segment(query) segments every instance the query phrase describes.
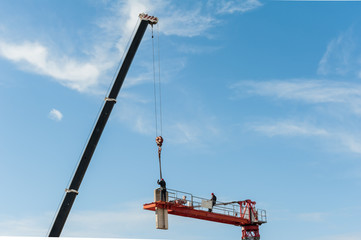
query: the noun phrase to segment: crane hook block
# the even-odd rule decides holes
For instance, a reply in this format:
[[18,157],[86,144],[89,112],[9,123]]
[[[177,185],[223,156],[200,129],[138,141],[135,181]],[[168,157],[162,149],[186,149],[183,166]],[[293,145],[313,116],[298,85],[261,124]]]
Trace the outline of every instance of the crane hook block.
[[158,136],[157,138],[156,136],[156,142],[158,147],[162,147],[163,141],[163,140],[162,136]]
[[153,16],[149,16],[149,15],[145,13],[141,13],[140,15],[139,13],[139,18],[142,20],[149,21],[149,23],[153,25],[153,24],[157,24],[158,22],[158,18]]

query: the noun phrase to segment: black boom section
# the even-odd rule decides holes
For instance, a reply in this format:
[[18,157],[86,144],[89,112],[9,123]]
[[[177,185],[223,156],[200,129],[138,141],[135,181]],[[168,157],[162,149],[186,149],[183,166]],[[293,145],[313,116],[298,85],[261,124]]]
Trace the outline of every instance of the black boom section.
[[59,237],[61,233],[78,192],[79,188],[90,162],[105,126],[116,101],[115,100],[118,95],[130,66],[142,39],[148,25],[149,24],[156,24],[157,19],[141,13],[140,18],[142,19],[140,23],[120,69],[108,97],[106,100],[101,112],[84,151],[76,171],[72,179],[69,189],[66,190],[66,194],[56,216],[49,234],[49,237]]

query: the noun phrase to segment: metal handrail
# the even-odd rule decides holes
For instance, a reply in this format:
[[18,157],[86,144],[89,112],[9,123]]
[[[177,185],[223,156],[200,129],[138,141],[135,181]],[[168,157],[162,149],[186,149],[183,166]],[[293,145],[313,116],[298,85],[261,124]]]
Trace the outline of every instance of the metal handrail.
[[260,209],[257,210],[258,217],[258,221],[264,223],[268,222],[267,221],[266,210]]
[[[172,202],[183,198],[181,197],[186,196],[186,201],[185,205],[202,210],[206,211],[209,209],[202,207],[202,200],[206,200],[209,201],[210,199],[203,198],[195,196],[193,194],[186,192],[176,190],[172,189],[167,189],[168,195],[168,201]],[[241,215],[240,209],[240,205],[237,203],[226,203],[218,201],[216,201],[216,205],[213,206],[212,212],[218,213],[220,214],[232,216],[236,216],[236,217]],[[258,208],[257,213],[257,218],[259,222],[267,222],[266,211]],[[243,208],[242,207],[242,212],[244,212]],[[247,212],[246,215],[244,216],[247,216]]]

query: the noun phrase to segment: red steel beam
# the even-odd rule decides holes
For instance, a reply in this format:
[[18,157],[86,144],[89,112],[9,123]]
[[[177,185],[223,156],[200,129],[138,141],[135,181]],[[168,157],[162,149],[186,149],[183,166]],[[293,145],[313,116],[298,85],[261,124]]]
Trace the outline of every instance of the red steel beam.
[[211,221],[221,223],[234,225],[236,226],[255,225],[255,223],[252,224],[249,219],[245,219],[240,217],[225,215],[217,213],[200,210],[194,209],[194,207],[188,206],[183,205],[172,202],[157,201],[152,203],[144,204],[142,209],[148,210],[155,211],[156,208],[163,208],[168,209],[168,213],[171,214],[185,217],[189,217],[199,219]]

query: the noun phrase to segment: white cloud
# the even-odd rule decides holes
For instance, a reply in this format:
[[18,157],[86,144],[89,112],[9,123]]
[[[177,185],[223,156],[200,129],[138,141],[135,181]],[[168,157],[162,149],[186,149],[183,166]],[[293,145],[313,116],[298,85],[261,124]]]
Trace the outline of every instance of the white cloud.
[[186,11],[178,10],[174,9],[171,15],[161,16],[162,22],[160,22],[160,28],[161,32],[167,35],[174,35],[186,37],[191,37],[198,36],[205,33],[209,29],[215,25],[218,21],[213,17],[209,14],[202,14],[202,6],[199,5],[194,8]]
[[[152,233],[155,237],[157,234],[154,225],[155,220],[154,213],[140,208],[145,201],[141,202],[137,201],[134,203],[123,203],[127,206],[126,210],[98,211],[75,211],[70,214],[65,227],[62,233],[62,237],[78,237],[107,238],[111,237],[119,239],[119,236],[125,237],[132,236],[132,239],[137,239],[133,236],[142,237],[147,240]],[[6,236],[41,236],[45,237],[49,229],[49,225],[51,222],[51,213],[45,214],[37,214],[36,216],[18,217],[6,216],[2,215],[0,222],[1,235]],[[141,232],[137,231],[140,225],[141,226],[148,231]]]
[[[265,82],[247,81],[242,81],[230,86],[234,90],[236,98],[253,95],[273,98],[284,102],[288,100],[298,101],[304,103],[302,112],[298,116],[293,113],[291,118],[297,120],[290,120],[288,115],[285,120],[276,120],[270,123],[268,119],[263,122],[248,124],[249,128],[255,131],[271,137],[280,136],[290,136],[294,137],[301,136],[314,137],[326,139],[328,144],[335,145],[330,149],[344,150],[361,155],[361,142],[358,129],[354,127],[358,123],[361,112],[361,84],[355,83],[346,83],[333,81],[317,80],[290,80],[288,81],[269,81]],[[300,119],[311,119],[312,122],[317,122],[318,127],[310,124],[308,120],[298,120]],[[287,104],[293,104],[288,101]]]
[[361,238],[361,233],[354,233],[344,232],[343,234],[335,235],[336,234],[330,235],[326,235],[322,237],[318,236],[317,238],[309,238],[312,240],[347,240],[360,240]]
[[260,1],[256,0],[239,0],[227,1],[223,0],[221,1],[217,1],[216,5],[218,9],[217,12],[218,13],[232,13],[239,12],[243,13],[254,9],[259,7],[263,5]]
[[361,140],[359,136],[360,135],[356,135],[356,136],[352,134],[341,133],[337,135],[339,135],[339,138],[344,146],[345,146],[352,152],[359,154],[361,154]]
[[[125,1],[120,1],[116,4],[118,7],[115,15],[105,19],[101,24],[101,26],[114,32],[115,26],[121,30],[122,34],[132,32],[134,28],[134,24],[137,22],[139,13],[144,12],[154,15],[159,18],[159,23],[155,27],[157,29],[159,25],[159,31],[166,35],[173,35],[185,37],[192,37],[201,35],[210,28],[213,27],[216,22],[215,18],[209,13],[204,11],[204,5],[200,2],[191,6],[193,7],[185,7],[174,2],[166,0],[156,0],[152,1],[148,0],[129,0]],[[121,38],[118,43],[118,47],[122,53],[128,38]],[[126,20],[124,25],[124,19]]]
[[121,104],[116,111],[116,117],[122,122],[126,124],[129,128],[138,133],[146,135],[150,135],[155,134],[155,130],[154,125],[155,127],[154,113],[152,112],[154,105],[152,109],[152,103],[145,99],[140,101],[137,97],[129,96],[131,97],[125,96],[127,99],[123,98],[119,103]]
[[[67,227],[63,232],[62,236],[67,237],[101,237],[103,238],[108,237],[131,236],[150,237],[145,235],[145,231],[141,232],[135,230],[142,226],[149,231],[155,227],[151,223],[155,222],[155,218],[153,214],[138,207],[133,207],[129,210],[103,211],[91,211],[73,212],[69,217],[67,223]],[[138,206],[142,205],[140,202]]]
[[277,122],[273,124],[269,124],[253,125],[250,127],[255,131],[263,133],[270,136],[325,136],[330,134],[324,129],[314,127],[307,124],[302,123],[298,123],[287,121],[283,121],[281,122]]
[[298,214],[298,218],[304,221],[313,222],[321,222],[325,220],[325,218],[328,214],[329,213],[319,212],[312,212],[308,213],[304,213]]
[[10,216],[1,216],[0,224],[1,234],[1,235],[6,236],[45,236],[49,223],[46,223],[47,219],[48,220],[45,216],[41,216],[37,215],[36,217],[27,217],[17,218]]
[[63,85],[79,91],[84,91],[97,83],[97,79],[100,71],[97,66],[89,62],[85,63],[74,60],[64,56],[60,58],[57,58],[49,53],[49,49],[37,42],[25,42],[17,44],[0,41],[0,56],[18,64],[19,67],[25,70],[37,73],[37,74],[49,76],[57,80]]
[[223,47],[217,46],[212,46],[196,45],[192,45],[181,43],[176,45],[178,46],[177,47],[180,52],[192,54],[201,54],[214,52],[221,49]]
[[317,73],[321,75],[331,75],[348,76],[361,78],[361,48],[358,46],[361,44],[361,40],[354,32],[354,27],[350,27],[347,31],[343,32],[337,37],[331,40],[328,45],[326,50],[319,63]]
[[[224,1],[203,1],[195,2],[188,6],[187,5],[167,0],[129,0],[125,1],[121,1],[117,4],[120,8],[118,19],[124,19],[124,16],[127,16],[125,26],[128,32],[134,28],[134,24],[140,11],[146,12],[157,16],[160,20],[158,25],[160,32],[166,35],[173,35],[185,37],[192,37],[201,35],[206,33],[207,30],[215,26],[220,22],[217,18],[216,14],[232,14],[238,12],[244,12],[252,10],[263,5],[257,0],[246,0]],[[112,24],[109,21],[108,24]]]
[[346,83],[333,81],[317,80],[290,80],[288,81],[241,81],[231,86],[231,89],[234,90],[236,97],[240,97],[246,94],[251,95],[256,95],[268,97],[274,97],[280,99],[293,100],[302,101],[306,103],[316,104],[325,103],[336,103],[345,105],[355,113],[361,114],[361,84],[353,83]]
[[[352,153],[361,154],[361,141],[359,137],[360,133],[357,128],[361,114],[361,84],[357,81],[345,81],[350,79],[361,78],[361,47],[360,49],[361,39],[355,33],[356,26],[354,25],[330,41],[324,54],[318,65],[317,73],[331,78],[336,76],[339,80],[311,79],[294,79],[262,81],[240,81],[234,84],[230,87],[234,92],[233,98],[239,98],[253,96],[259,96],[264,97],[278,101],[282,101],[283,106],[294,106],[298,104],[299,111],[295,113],[294,111],[284,111],[282,114],[285,119],[296,119],[295,121],[285,120],[279,120],[269,124],[269,120],[264,120],[263,123],[250,124],[252,130],[271,136],[307,136],[322,139],[333,145],[330,149],[345,150]],[[316,126],[307,123],[309,122],[317,122]]]
[[361,1],[361,0],[276,0],[279,1],[294,2],[318,2],[316,1],[323,2],[354,2]]
[[214,138],[219,135],[219,128],[215,125],[210,123],[202,124],[206,122],[201,120],[203,119],[198,119],[199,122],[190,122],[186,120],[182,121],[173,122],[167,130],[168,134],[170,137],[169,141],[176,144],[191,144],[195,146],[204,146],[209,140]]
[[318,69],[318,73],[324,75],[332,73],[340,74],[342,75],[346,74],[349,70],[351,58],[351,55],[354,49],[354,43],[353,45],[352,40],[350,32],[343,33],[329,43],[325,52],[319,63]]
[[357,154],[361,154],[361,140],[357,131],[353,133],[349,133],[342,129],[341,130],[332,128],[332,126],[327,128],[322,128],[310,125],[310,124],[284,120],[279,122],[269,123],[262,123],[254,124],[256,123],[249,124],[249,129],[266,135],[270,137],[302,137],[315,137],[332,140],[335,146],[331,149],[343,150]]
[[[112,69],[119,58],[119,53],[123,54],[130,36],[138,19],[139,13],[146,12],[155,15],[160,18],[160,32],[166,35],[175,35],[185,37],[192,37],[206,34],[207,30],[215,26],[218,21],[214,15],[217,14],[217,8],[207,8],[207,2],[201,2],[188,6],[176,2],[165,0],[128,0],[124,1],[110,2],[104,1],[103,4],[111,12],[105,17],[94,20],[99,28],[94,30],[94,35],[90,37],[91,47],[78,46],[79,54],[86,54],[86,60],[76,56],[70,56],[66,54],[66,51],[58,49],[53,44],[48,44],[37,41],[29,41],[17,42],[12,41],[10,36],[7,36],[7,41],[0,39],[0,56],[13,62],[21,69],[27,71],[42,75],[51,77],[64,86],[82,92],[100,92],[99,88],[104,84],[101,79],[108,79],[108,77],[103,77]],[[241,1],[223,2],[221,10],[226,13],[241,12],[247,11],[260,5],[257,0],[247,0]],[[28,28],[28,32],[32,29],[27,26],[23,26]],[[21,38],[26,40],[26,36]],[[114,51],[115,47],[119,51]],[[75,46],[69,46],[70,49]]]
[[63,117],[63,114],[58,110],[53,108],[49,113],[48,116],[50,119],[57,121],[61,121]]
[[[215,122],[212,117],[200,114],[196,117],[194,116],[192,122],[190,119],[184,118],[171,117],[167,119],[167,124],[163,127],[164,137],[166,137],[168,142],[174,144],[190,144],[197,147],[206,146],[212,138],[220,136],[220,127]],[[138,101],[138,99],[131,96],[122,100],[121,106],[119,108],[116,113],[116,117],[134,131],[141,134],[150,136],[151,135],[155,135],[155,123],[154,102],[144,100]],[[160,132],[159,117],[158,119],[158,135]]]

